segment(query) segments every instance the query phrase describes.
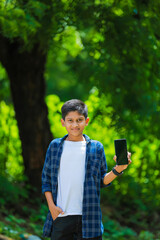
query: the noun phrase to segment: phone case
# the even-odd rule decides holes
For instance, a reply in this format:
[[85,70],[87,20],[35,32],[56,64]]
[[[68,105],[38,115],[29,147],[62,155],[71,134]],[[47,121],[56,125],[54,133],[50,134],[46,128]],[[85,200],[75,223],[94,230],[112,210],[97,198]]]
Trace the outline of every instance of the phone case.
[[118,140],[114,140],[115,147],[115,151],[117,158],[116,162],[118,166],[119,165],[123,165],[128,164],[127,151],[127,143],[126,139],[116,139]]

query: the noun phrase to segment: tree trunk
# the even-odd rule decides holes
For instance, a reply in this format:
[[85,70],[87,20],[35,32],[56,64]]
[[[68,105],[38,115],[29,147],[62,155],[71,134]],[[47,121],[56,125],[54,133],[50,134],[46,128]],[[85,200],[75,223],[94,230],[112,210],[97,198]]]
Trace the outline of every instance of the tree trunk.
[[44,161],[45,155],[48,145],[52,138],[48,118],[48,112],[47,107],[44,100],[45,94],[45,89],[44,72],[46,60],[46,54],[39,49],[39,45],[35,45],[31,51],[19,51],[19,44],[15,42],[11,43],[8,39],[0,38],[0,43],[1,47],[0,54],[0,59],[8,74],[10,82],[11,90],[16,117],[18,123],[19,133],[22,144],[22,151],[24,162],[25,172],[28,177],[31,184],[37,188],[41,188],[41,173]]

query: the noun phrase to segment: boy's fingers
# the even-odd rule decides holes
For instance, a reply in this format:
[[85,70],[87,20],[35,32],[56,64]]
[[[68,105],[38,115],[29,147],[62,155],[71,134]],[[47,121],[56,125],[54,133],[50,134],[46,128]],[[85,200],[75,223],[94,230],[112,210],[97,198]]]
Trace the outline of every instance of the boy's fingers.
[[128,156],[130,159],[131,155],[131,154],[132,153],[128,152]]
[[60,208],[58,208],[58,212],[62,214],[64,214],[63,210]]
[[116,158],[116,154],[113,158],[114,161],[116,161],[117,157]]
[[131,154],[132,153],[128,152],[128,157],[127,155],[129,163],[130,165],[131,162]]
[[129,161],[129,164],[132,162],[130,158],[128,161]]

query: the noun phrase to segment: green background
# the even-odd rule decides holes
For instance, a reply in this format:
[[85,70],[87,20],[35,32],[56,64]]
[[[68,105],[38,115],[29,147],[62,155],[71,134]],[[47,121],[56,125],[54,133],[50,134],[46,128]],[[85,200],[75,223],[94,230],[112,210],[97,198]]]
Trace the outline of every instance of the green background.
[[[132,163],[121,177],[116,179],[109,188],[101,190],[101,198],[104,228],[104,240],[115,240],[136,239],[145,240],[160,239],[160,150],[160,129],[159,125],[160,115],[160,36],[158,31],[160,23],[159,2],[143,0],[136,1],[128,0],[116,1],[112,0],[78,1],[24,1],[4,1],[0,2],[0,36],[13,42],[18,40],[21,44],[19,51],[31,51],[35,43],[40,43],[40,52],[45,52],[47,56],[44,73],[44,77],[46,86],[45,99],[48,109],[48,117],[51,131],[54,137],[62,137],[66,132],[60,123],[61,115],[60,110],[63,103],[67,100],[73,98],[79,98],[87,104],[89,112],[90,122],[84,131],[90,138],[98,140],[103,143],[109,171],[114,165],[114,139],[127,138],[128,149],[132,154]],[[36,188],[31,187],[24,172],[24,168],[21,143],[15,112],[12,100],[12,92],[10,86],[10,78],[3,63],[0,67],[0,206],[0,233],[10,236],[14,239],[23,239],[25,233],[41,236],[47,210],[46,202],[42,196],[37,197],[38,193]]]

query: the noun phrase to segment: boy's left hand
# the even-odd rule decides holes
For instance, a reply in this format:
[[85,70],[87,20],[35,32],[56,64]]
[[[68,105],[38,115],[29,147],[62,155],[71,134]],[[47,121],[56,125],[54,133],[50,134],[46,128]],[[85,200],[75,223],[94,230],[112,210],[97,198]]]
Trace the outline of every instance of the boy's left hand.
[[[128,166],[130,163],[131,165],[132,160],[131,162],[131,154],[129,151],[127,155],[128,159],[128,164],[122,165],[116,165],[115,168],[117,172],[121,172],[125,170]],[[113,158],[116,163],[116,161],[117,157],[116,154]]]

